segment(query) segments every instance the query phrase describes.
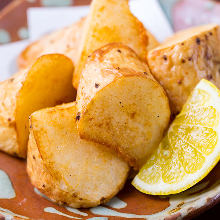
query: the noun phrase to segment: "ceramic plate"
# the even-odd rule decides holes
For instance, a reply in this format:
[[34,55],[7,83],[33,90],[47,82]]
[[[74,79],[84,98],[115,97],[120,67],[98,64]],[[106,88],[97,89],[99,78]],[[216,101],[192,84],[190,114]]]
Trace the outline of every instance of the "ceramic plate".
[[[107,204],[105,205],[90,209],[72,209],[68,207],[60,207],[50,201],[35,188],[31,184],[26,172],[26,162],[9,156],[0,152],[0,220],[9,219],[28,219],[41,220],[78,219],[108,220],[119,219],[174,219],[186,217],[190,218],[197,215],[220,202],[220,162],[214,169],[205,179],[190,189],[180,194],[168,197],[151,196],[140,193],[132,186],[129,181],[121,192]],[[0,17],[1,25],[8,24],[8,20],[15,20],[14,16],[20,20],[23,26],[26,25],[25,20],[25,11],[27,7],[40,6],[40,0],[30,0],[28,1],[19,1],[22,3],[12,6],[7,15]],[[14,34],[19,27],[12,23],[13,28],[8,27],[7,31],[11,34],[12,41],[19,40],[18,36]],[[83,0],[84,4],[88,4],[91,0]],[[67,1],[65,0],[66,4],[72,4],[73,1]],[[74,3],[78,4],[80,0],[75,0]],[[41,1],[49,3],[52,1]],[[18,11],[21,16],[17,16]]]
[[105,205],[90,209],[74,209],[67,207],[61,207],[55,204],[50,201],[36,189],[31,185],[26,172],[26,162],[22,160],[0,153],[0,219],[33,219],[37,220],[42,219],[46,220],[77,219],[108,220],[119,219],[167,219],[178,219],[184,217],[192,217],[199,214],[207,209],[220,202],[220,162],[205,179],[190,189],[182,193],[172,196],[166,197],[168,196],[151,196],[140,193],[133,187],[131,185],[129,181],[121,192],[107,204]]

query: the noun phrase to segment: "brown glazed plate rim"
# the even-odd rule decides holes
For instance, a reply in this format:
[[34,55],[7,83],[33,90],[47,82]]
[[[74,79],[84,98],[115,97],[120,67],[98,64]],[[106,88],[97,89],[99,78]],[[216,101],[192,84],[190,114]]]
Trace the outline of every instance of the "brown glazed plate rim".
[[[118,199],[127,204],[126,206],[119,209],[113,207],[109,207],[108,204],[99,207],[124,215],[122,216],[111,216],[108,214],[102,214],[91,211],[95,209],[79,209],[79,211],[86,213],[88,216],[79,216],[74,213],[69,212],[63,207],[57,205],[37,194],[30,182],[26,172],[26,162],[23,160],[17,159],[0,152],[0,169],[4,171],[8,176],[16,193],[16,197],[13,199],[0,199],[0,220],[7,219],[27,219],[21,217],[24,216],[34,220],[47,219],[59,220],[64,219],[56,214],[45,213],[45,208],[50,207],[73,217],[79,217],[82,219],[91,219],[95,217],[101,219],[100,217],[105,217],[109,220],[121,219],[146,219],[153,220],[164,219],[168,220],[181,219],[190,219],[201,214],[202,213],[220,202],[220,163],[218,163],[214,169],[199,183],[184,192],[170,196],[152,196],[143,194],[138,191],[130,184],[130,180],[127,182],[124,188],[117,196]],[[6,219],[3,214],[11,214],[7,210],[20,215],[17,217],[16,215]],[[128,214],[130,218],[125,217]],[[130,216],[134,214],[134,218]],[[66,219],[71,219],[69,218],[63,218]]]

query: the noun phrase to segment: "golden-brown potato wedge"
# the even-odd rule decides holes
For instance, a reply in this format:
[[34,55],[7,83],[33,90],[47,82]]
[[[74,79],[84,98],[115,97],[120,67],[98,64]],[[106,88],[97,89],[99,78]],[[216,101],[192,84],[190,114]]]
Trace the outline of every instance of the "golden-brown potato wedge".
[[54,106],[60,103],[73,101],[76,93],[72,86],[72,79],[73,65],[71,61],[63,55],[55,54],[45,55],[39,58],[30,69],[21,71],[13,76],[9,79],[0,83],[0,150],[1,150],[10,154],[25,158],[26,154],[27,144],[29,132],[28,127],[28,118],[31,113],[42,108],[47,107]]
[[148,57],[148,63],[152,73],[165,89],[169,97],[172,113],[177,114],[180,110],[191,92],[198,82],[203,78],[208,79],[220,88],[220,30],[219,25],[211,24],[192,28],[179,32],[170,38],[160,46],[149,52]]
[[95,50],[103,46],[108,43],[117,42],[123,43],[127,45],[133,49],[142,59],[146,60],[147,49],[148,43],[148,38],[146,30],[141,22],[137,18],[133,16],[129,8],[128,0],[93,0],[91,6],[90,12],[86,20],[85,28],[82,36],[82,40],[76,64],[76,68],[74,74],[73,83],[75,88],[77,88],[80,79],[81,73],[86,61],[87,57]]
[[66,55],[68,57],[75,63],[76,61],[78,50],[80,43],[83,28],[85,19],[84,18],[79,21],[69,26],[57,31],[51,33],[32,43],[24,49],[20,55],[19,56],[17,60],[18,67],[21,69],[26,68],[35,62],[36,59],[40,56],[45,54],[54,53],[58,53]]
[[80,139],[77,131],[75,118],[76,116],[76,107],[75,103],[71,103],[52,108],[44,109],[36,112],[31,115],[30,122],[30,127],[31,135],[28,150],[28,159],[27,166],[28,173],[34,185],[50,198],[61,204],[66,203],[74,208],[85,207],[92,207],[108,201],[122,188],[128,175],[129,167],[125,161],[117,156],[115,152],[105,146],[84,140]]
[[141,167],[147,158],[158,145],[162,137],[164,131],[168,125],[170,117],[170,112],[168,99],[163,89],[160,85],[153,77],[150,72],[146,63],[142,62],[133,50],[123,44],[117,43],[112,43],[103,47],[91,54],[82,73],[77,95],[77,105],[78,111],[76,119],[78,120],[78,130],[81,138],[82,138],[105,144],[119,151],[129,164],[137,169]]

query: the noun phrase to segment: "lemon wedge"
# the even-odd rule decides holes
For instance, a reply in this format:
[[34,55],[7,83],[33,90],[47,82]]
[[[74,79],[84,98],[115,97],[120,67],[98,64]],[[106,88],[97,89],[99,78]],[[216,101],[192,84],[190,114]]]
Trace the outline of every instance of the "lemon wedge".
[[203,79],[197,85],[188,99],[181,112],[172,123],[166,135],[161,142],[158,148],[148,160],[134,179],[132,183],[138,190],[144,193],[154,195],[167,195],[181,192],[191,187],[201,180],[210,172],[220,159],[220,144],[219,140],[220,130],[220,92],[213,84],[208,81]]

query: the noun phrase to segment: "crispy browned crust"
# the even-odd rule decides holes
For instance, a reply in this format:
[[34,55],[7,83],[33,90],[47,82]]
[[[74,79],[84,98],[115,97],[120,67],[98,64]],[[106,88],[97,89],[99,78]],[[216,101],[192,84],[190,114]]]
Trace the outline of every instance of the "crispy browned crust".
[[[128,0],[113,0],[109,1],[105,0],[96,0],[92,2],[90,12],[87,18],[84,31],[82,37],[82,41],[80,47],[75,70],[74,75],[73,84],[75,88],[78,88],[79,80],[80,82],[81,73],[86,62],[87,57],[94,51],[103,46],[109,43],[118,42],[123,43],[127,45],[133,49],[138,55],[141,59],[146,60],[147,50],[149,43],[148,35],[146,30],[142,23],[132,14],[129,8]],[[112,15],[112,11],[116,11],[113,17]]]
[[9,79],[2,82],[0,82],[0,136],[0,150],[5,152],[14,156],[17,156],[24,157],[18,153],[20,152],[18,141],[17,134],[16,120],[15,115],[16,107],[17,95],[22,86],[22,82],[23,82],[27,74],[27,70],[23,70],[15,74],[10,78]]

